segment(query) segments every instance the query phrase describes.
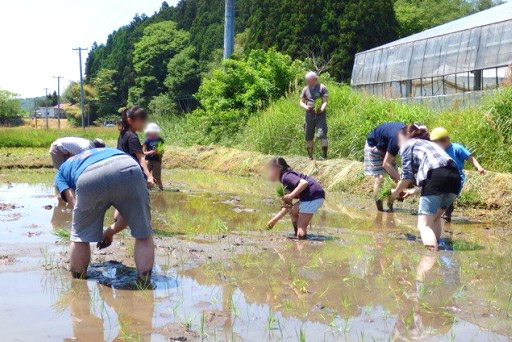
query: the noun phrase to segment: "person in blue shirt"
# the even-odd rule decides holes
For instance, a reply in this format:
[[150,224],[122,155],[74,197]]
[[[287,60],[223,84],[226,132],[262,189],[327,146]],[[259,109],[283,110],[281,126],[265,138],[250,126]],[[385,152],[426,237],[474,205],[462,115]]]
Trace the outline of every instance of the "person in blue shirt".
[[111,244],[115,234],[126,227],[114,224],[103,232],[103,225],[105,214],[108,208],[112,206],[117,209],[127,223],[135,240],[135,263],[141,280],[146,285],[149,281],[154,262],[153,231],[151,225],[149,194],[143,172],[138,163],[129,155],[117,149],[106,148],[88,150],[69,159],[61,165],[55,177],[55,185],[64,201],[73,207],[73,215],[71,233],[70,256],[71,272],[75,278],[84,278],[90,261],[90,242],[98,242],[98,247],[103,248]]
[[[433,130],[430,137],[432,141],[440,145],[455,162],[459,170],[461,178],[461,191],[465,181],[465,174],[464,172],[465,162],[468,161],[475,167],[480,174],[484,175],[486,171],[480,164],[477,159],[473,157],[472,153],[462,145],[457,143],[452,143],[447,130],[441,126]],[[451,222],[452,215],[454,208],[453,203],[446,211],[443,217],[447,222]]]

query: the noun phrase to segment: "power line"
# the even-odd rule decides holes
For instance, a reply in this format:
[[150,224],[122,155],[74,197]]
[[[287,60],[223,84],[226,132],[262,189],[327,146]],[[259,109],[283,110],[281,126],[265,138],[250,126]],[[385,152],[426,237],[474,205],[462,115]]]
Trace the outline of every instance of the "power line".
[[88,48],[84,48],[78,47],[79,48],[74,48],[71,50],[78,51],[79,57],[80,76],[81,94],[81,108],[82,124],[82,128],[85,128],[84,106],[84,95],[83,82],[82,63],[82,57],[81,52],[84,51],[88,50]]
[[46,108],[45,106],[46,123],[46,129],[49,129],[49,121],[48,104],[48,92],[49,88],[43,88],[45,91],[45,102]]
[[60,122],[61,114],[60,97],[60,79],[64,78],[62,77],[64,76],[53,76],[53,78],[56,78],[58,83],[58,92],[57,96],[58,108],[58,129],[62,128],[61,127]]

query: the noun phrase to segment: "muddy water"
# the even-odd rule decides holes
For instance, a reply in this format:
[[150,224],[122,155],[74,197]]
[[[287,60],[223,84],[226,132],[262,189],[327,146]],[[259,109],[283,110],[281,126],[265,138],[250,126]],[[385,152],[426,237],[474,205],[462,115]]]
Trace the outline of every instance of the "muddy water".
[[[275,200],[273,187],[250,179],[187,171],[173,172],[173,191],[152,194],[153,218],[157,239],[157,260],[153,280],[154,290],[125,290],[133,279],[130,248],[131,239],[125,233],[107,253],[95,253],[88,281],[71,280],[65,269],[66,247],[54,233],[62,228],[69,229],[70,212],[53,198],[53,188],[44,184],[0,184],[0,341],[363,341],[512,341],[512,257],[511,236],[506,229],[465,222],[447,226],[444,245],[446,250],[436,253],[425,252],[416,238],[415,217],[405,209],[396,213],[376,214],[356,201],[332,195],[312,225],[313,240],[302,242],[288,240],[289,222],[281,222],[273,232],[260,231],[279,205]],[[127,267],[107,260],[121,260]]]

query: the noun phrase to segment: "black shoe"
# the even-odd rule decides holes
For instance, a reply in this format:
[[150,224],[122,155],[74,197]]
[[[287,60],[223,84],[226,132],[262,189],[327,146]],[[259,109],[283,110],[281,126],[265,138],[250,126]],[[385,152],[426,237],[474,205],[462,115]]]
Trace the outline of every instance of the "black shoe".
[[377,209],[377,210],[382,212],[384,211],[383,204],[382,200],[378,200],[374,203],[376,203]]
[[446,214],[442,216],[442,220],[443,218],[447,223],[451,223],[452,219],[451,215]]

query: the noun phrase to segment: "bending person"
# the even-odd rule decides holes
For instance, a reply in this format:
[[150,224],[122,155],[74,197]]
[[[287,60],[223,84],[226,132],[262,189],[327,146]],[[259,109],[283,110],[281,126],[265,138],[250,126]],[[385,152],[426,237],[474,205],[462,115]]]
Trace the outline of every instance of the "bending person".
[[[383,124],[377,127],[368,135],[364,150],[364,172],[365,176],[371,176],[375,177],[373,192],[374,199],[378,210],[383,211],[383,205],[382,201],[379,197],[379,191],[382,185],[384,173],[388,173],[394,182],[398,183],[400,176],[395,164],[395,160],[399,150],[397,136],[399,131],[406,126],[402,123],[394,122]],[[393,210],[393,202],[390,198],[388,202],[389,209]]]
[[77,137],[63,137],[65,138],[60,138],[54,141],[51,145],[49,152],[52,159],[53,165],[57,170],[68,158],[77,155],[87,150],[94,148],[101,148],[105,147],[105,143],[100,139],[95,139],[92,141],[83,138]]
[[424,245],[430,249],[437,250],[439,241],[442,231],[442,225],[441,218],[445,210],[452,204],[460,190],[461,184],[461,177],[455,163],[439,145],[430,141],[428,131],[415,125],[409,125],[400,130],[399,137],[400,153],[402,161],[402,174],[401,179],[391,194],[396,199],[400,198],[408,187],[415,182],[417,186],[421,187],[421,194],[418,213],[418,228]]
[[105,213],[110,206],[114,206],[124,218],[130,227],[132,236],[136,239],[134,252],[135,262],[140,278],[145,282],[149,280],[154,261],[154,251],[152,234],[149,195],[145,180],[139,164],[130,156],[116,149],[107,148],[90,150],[69,159],[60,167],[55,179],[55,184],[63,199],[74,207],[72,223],[70,252],[71,272],[76,279],[85,277],[90,260],[90,243],[104,241],[103,224]]

